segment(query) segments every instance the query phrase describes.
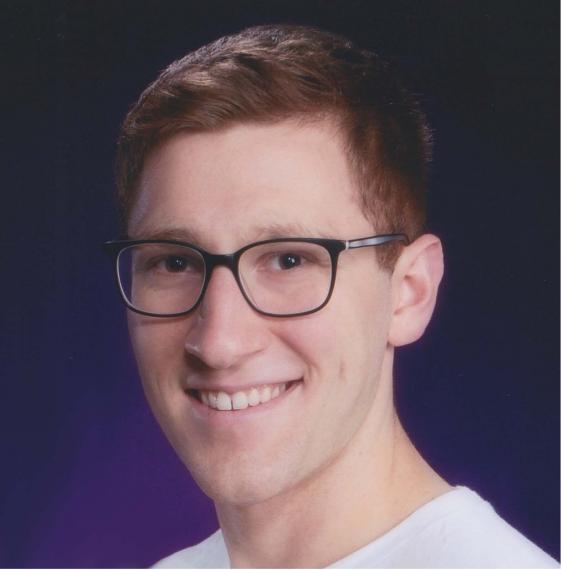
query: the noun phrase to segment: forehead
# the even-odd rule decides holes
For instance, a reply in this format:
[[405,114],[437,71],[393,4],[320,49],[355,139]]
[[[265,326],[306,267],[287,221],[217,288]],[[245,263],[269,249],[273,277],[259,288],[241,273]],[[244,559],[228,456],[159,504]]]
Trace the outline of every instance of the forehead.
[[326,124],[299,125],[292,121],[271,125],[240,125],[215,132],[176,135],[153,152],[146,161],[141,177],[138,197],[129,219],[129,234],[133,237],[153,237],[179,231],[205,247],[238,247],[253,240],[282,235],[347,237],[370,231],[370,225],[359,208],[358,196],[339,137],[334,129]]

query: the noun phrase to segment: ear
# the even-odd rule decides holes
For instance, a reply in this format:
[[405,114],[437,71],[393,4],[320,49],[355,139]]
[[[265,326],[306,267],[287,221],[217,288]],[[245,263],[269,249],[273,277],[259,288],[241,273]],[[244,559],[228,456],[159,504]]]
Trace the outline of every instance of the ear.
[[439,285],[442,279],[444,266],[443,259],[442,244],[437,236],[425,234],[403,249],[392,274],[392,295],[393,309],[388,341],[392,346],[402,346],[413,342],[422,336],[429,322],[434,310]]

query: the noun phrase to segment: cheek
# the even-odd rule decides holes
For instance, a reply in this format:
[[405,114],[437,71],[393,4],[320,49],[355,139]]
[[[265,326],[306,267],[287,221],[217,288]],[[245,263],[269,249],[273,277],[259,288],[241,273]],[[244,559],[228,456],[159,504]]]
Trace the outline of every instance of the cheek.
[[144,387],[148,391],[158,385],[160,389],[167,383],[173,380],[177,373],[178,366],[183,366],[184,360],[185,322],[178,320],[174,321],[141,316],[131,313],[128,317],[128,327],[132,345]]
[[333,366],[337,363],[341,366],[351,366],[370,361],[372,355],[382,352],[386,345],[391,313],[389,299],[386,290],[376,292],[376,286],[363,279],[351,284],[341,280],[340,287],[335,291],[328,305],[319,312],[297,319],[284,322],[276,333],[292,350],[300,355],[303,360],[313,367]]
[[[284,340],[306,365],[308,380],[307,388],[319,415],[315,420],[322,423],[325,416],[342,421],[351,411],[357,422],[367,414],[377,395],[387,347],[387,341],[391,312],[388,291],[381,287],[377,289],[375,280],[355,279],[352,287],[349,279],[335,292],[329,304],[321,311],[294,323],[292,328],[287,327]],[[347,428],[352,431],[355,427],[348,422]],[[342,432],[340,437],[347,437]]]
[[323,393],[335,389],[350,378],[356,379],[372,351],[371,340],[367,330],[373,328],[367,318],[362,322],[358,316],[348,312],[333,311],[328,305],[322,312],[308,316],[297,322],[287,323],[277,335],[293,354],[296,354],[305,367],[310,388],[320,388]]

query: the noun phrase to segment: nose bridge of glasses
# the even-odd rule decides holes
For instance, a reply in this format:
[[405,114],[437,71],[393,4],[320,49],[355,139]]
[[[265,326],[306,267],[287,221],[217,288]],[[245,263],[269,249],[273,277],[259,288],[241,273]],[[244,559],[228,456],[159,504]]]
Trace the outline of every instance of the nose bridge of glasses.
[[240,251],[230,254],[212,254],[207,252],[203,252],[203,256],[205,265],[205,282],[201,294],[201,300],[205,297],[207,297],[207,292],[209,288],[214,269],[220,266],[223,266],[231,271],[232,275],[240,290],[243,297],[247,300],[247,298],[238,272]]
[[205,264],[206,270],[207,280],[209,280],[215,267],[220,266],[224,266],[230,269],[236,277],[237,258],[237,254],[213,254],[205,252],[203,256]]

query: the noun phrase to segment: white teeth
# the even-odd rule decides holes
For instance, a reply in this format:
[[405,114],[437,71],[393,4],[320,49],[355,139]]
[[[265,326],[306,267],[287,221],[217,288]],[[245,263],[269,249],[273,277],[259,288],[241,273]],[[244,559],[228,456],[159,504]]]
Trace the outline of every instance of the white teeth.
[[248,398],[248,402],[249,406],[255,406],[259,404],[260,400],[259,393],[257,389],[254,388],[250,390]]
[[224,392],[218,392],[217,397],[217,409],[222,411],[231,410],[232,408],[232,402],[230,396]]
[[260,393],[260,403],[264,403],[268,402],[271,398],[271,389],[268,385],[267,388],[266,386]]
[[[215,392],[205,392],[208,396],[208,398],[209,406],[215,409],[217,409],[218,405],[217,404],[217,393]],[[204,391],[201,391],[201,393],[205,393]]]
[[265,386],[258,388],[252,388],[247,391],[239,391],[231,395],[223,391],[218,392],[203,390],[198,391],[201,402],[210,407],[222,411],[246,409],[249,406],[253,407],[265,403],[277,397],[287,390],[287,383]]
[[238,392],[233,395],[232,399],[232,403],[233,409],[239,410],[240,409],[244,409],[248,407],[248,398],[244,392]]

